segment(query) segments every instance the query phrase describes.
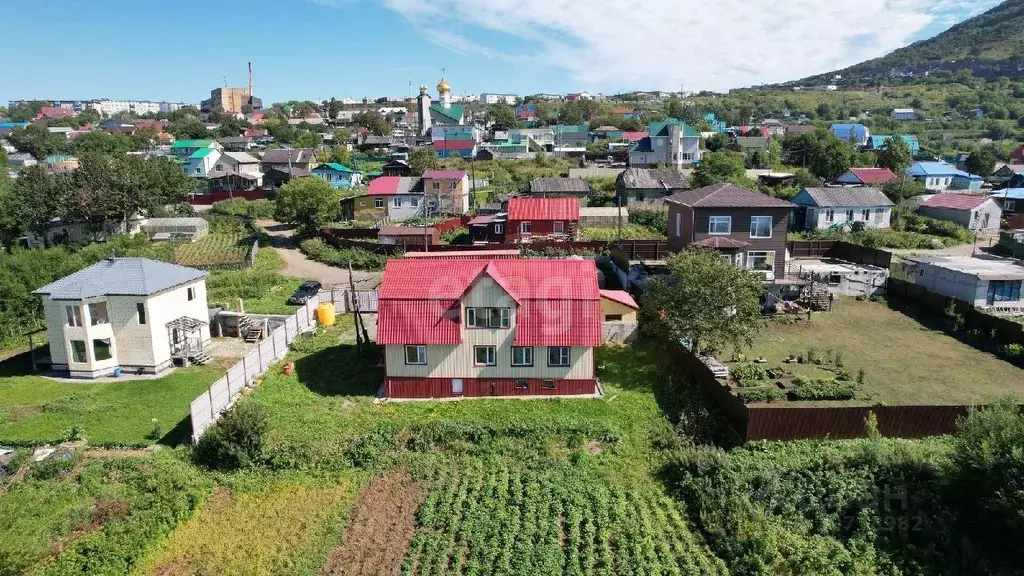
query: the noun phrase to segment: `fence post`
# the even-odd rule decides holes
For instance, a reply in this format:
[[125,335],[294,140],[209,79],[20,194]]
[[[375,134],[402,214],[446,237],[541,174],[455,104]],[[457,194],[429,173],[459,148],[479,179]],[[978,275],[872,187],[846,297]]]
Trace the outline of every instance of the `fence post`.
[[207,389],[208,403],[210,412],[211,422],[215,418],[216,414],[214,408],[212,400],[212,384],[211,387]]

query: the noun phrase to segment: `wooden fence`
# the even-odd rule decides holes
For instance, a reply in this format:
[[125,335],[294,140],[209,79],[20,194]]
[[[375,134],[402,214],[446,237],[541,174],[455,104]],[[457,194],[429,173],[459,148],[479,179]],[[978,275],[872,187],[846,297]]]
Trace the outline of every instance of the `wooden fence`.
[[901,298],[918,306],[933,315],[943,315],[952,302],[955,312],[963,317],[965,328],[980,330],[984,335],[995,334],[994,341],[1001,345],[1016,343],[1024,345],[1024,325],[1014,321],[988,314],[975,308],[972,303],[948,297],[928,290],[920,285],[890,277],[887,283],[887,293],[890,298]]
[[840,241],[789,241],[786,246],[791,258],[807,258],[822,257],[839,259],[864,265],[869,265],[884,268],[889,268],[893,256],[890,252]]
[[867,436],[866,421],[869,415],[874,412],[880,434],[890,437],[913,438],[949,434],[955,431],[957,419],[967,413],[969,407],[960,405],[910,406],[852,406],[822,407],[790,405],[779,403],[764,405],[746,405],[730,391],[728,386],[715,378],[708,366],[680,346],[673,355],[676,366],[698,384],[709,402],[713,403],[728,423],[744,441],[773,440],[787,441],[791,440],[833,438],[840,439],[858,438]]
[[264,374],[270,365],[286,356],[292,342],[301,334],[315,329],[315,310],[319,302],[318,298],[314,297],[252,349],[236,364],[228,369],[225,376],[216,381],[202,394],[190,403],[190,416],[193,442],[197,442],[205,430],[210,426],[237,401],[246,387],[251,385],[255,379]]

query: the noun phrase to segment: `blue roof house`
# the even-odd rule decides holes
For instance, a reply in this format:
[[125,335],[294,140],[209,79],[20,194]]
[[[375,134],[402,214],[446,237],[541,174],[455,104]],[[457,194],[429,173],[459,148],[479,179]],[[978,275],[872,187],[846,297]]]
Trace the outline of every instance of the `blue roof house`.
[[970,174],[944,162],[916,162],[907,169],[907,175],[924,185],[927,191],[940,191],[949,189],[956,190],[979,190],[982,185],[982,177]]
[[1024,188],[1007,188],[990,193],[990,197],[998,203],[1002,209],[1004,213],[1012,214],[1024,212]]
[[[880,150],[884,145],[885,141],[893,137],[890,135],[872,135],[869,138],[866,148],[869,150]],[[920,152],[920,144],[917,136],[901,135],[901,137],[910,148],[912,154],[915,155]]]
[[830,131],[841,140],[846,140],[858,146],[867,146],[870,136],[870,132],[868,128],[861,124],[837,124],[831,124]]
[[715,114],[709,112],[704,115],[704,119],[711,125],[714,132],[719,133],[725,133],[727,129],[726,122],[718,119]]
[[325,163],[311,170],[311,175],[326,181],[335,189],[349,189],[357,185],[361,182],[361,172],[352,169],[338,163]]

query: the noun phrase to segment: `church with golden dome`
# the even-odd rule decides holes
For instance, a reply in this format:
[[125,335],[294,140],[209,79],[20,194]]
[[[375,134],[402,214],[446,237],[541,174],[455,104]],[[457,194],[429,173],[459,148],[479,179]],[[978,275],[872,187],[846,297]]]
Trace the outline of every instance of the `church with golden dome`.
[[427,135],[433,126],[459,126],[464,124],[465,116],[464,106],[452,104],[452,89],[443,74],[440,82],[436,85],[438,101],[434,102],[428,92],[428,87],[424,84],[420,86],[420,93],[417,99],[418,106],[419,134],[423,136]]

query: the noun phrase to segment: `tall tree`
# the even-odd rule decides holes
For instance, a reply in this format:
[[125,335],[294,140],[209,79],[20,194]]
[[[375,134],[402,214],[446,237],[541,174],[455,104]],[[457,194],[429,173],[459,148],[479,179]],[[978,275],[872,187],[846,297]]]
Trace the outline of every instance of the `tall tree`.
[[44,238],[44,244],[48,246],[49,241],[45,233],[47,224],[52,220],[67,215],[70,203],[71,186],[65,177],[51,174],[38,164],[21,171],[13,186],[14,205],[9,207],[17,216],[17,220],[21,222],[30,230]]
[[437,155],[433,147],[428,146],[424,147],[414,148],[410,151],[409,163],[412,174],[417,175],[421,175],[426,171],[435,168],[437,164]]
[[728,345],[739,347],[752,345],[754,335],[763,325],[759,300],[764,291],[763,278],[749,271],[740,269],[724,261],[719,252],[708,249],[689,248],[668,258],[669,276],[652,279],[641,305],[642,327],[668,342],[688,341],[695,351],[719,350]]
[[488,105],[486,111],[486,117],[488,122],[492,122],[497,126],[505,129],[516,128],[519,124],[513,107],[503,102]]
[[964,168],[969,172],[984,177],[990,176],[994,170],[996,160],[996,156],[993,148],[989,146],[985,146],[971,153],[964,162]]
[[902,137],[895,136],[886,140],[876,156],[877,165],[883,168],[887,168],[898,176],[903,177],[907,168],[910,166],[913,161],[912,152],[910,146],[904,141]]
[[831,181],[847,171],[853,164],[854,146],[840,139],[830,132],[820,131],[814,134],[817,136],[811,149],[810,158],[811,162],[809,167],[813,174],[826,181]]
[[42,159],[52,154],[65,151],[68,144],[60,138],[50,134],[46,127],[31,124],[25,127],[14,129],[7,138],[10,142],[19,152],[28,153],[38,159]]
[[354,116],[354,120],[356,124],[365,128],[374,134],[382,136],[390,133],[391,127],[383,116],[377,110],[371,110]]
[[211,137],[211,132],[206,128],[204,124],[197,119],[192,117],[187,117],[179,120],[173,120],[167,124],[167,131],[174,135],[176,139],[204,139]]
[[743,158],[734,154],[724,151],[719,152],[711,152],[704,155],[700,163],[692,173],[691,184],[695,187],[702,187],[721,182],[741,182],[745,177],[745,167]]
[[277,194],[275,217],[280,221],[297,225],[300,235],[312,236],[316,234],[320,228],[334,220],[339,213],[342,191],[334,188],[321,178],[296,178],[281,187]]

